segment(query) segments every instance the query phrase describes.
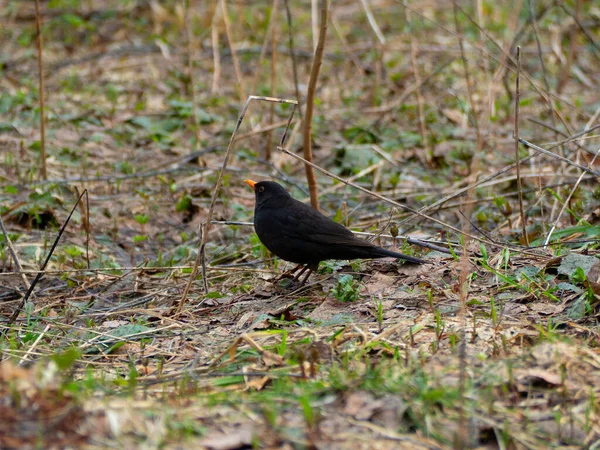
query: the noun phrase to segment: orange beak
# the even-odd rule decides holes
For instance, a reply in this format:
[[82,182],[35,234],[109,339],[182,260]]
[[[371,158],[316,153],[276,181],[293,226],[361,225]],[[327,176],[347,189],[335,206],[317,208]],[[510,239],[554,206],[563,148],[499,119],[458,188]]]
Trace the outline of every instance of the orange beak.
[[248,179],[244,180],[244,182],[248,184],[252,189],[255,189],[255,185],[257,184],[256,182]]

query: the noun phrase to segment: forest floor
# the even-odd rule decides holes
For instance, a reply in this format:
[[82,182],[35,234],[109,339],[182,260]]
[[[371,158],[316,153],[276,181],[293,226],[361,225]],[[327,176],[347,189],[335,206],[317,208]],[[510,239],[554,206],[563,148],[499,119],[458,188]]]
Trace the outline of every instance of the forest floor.
[[[219,188],[226,150],[249,94],[299,101],[284,147],[302,156],[302,122],[314,43],[310,7],[290,1],[291,34],[284,2],[40,1],[43,36],[45,134],[42,141],[35,2],[6,2],[0,8],[0,159],[0,217],[7,233],[0,236],[0,448],[415,449],[475,448],[489,449],[600,448],[599,256],[600,202],[597,125],[600,113],[600,11],[590,2],[515,5],[514,11],[485,1],[454,8],[447,2],[332,2],[312,128],[313,159],[316,165],[381,197],[350,187],[317,170],[321,209],[327,215],[380,244],[427,260],[420,266],[389,261],[325,261],[304,287],[276,278],[291,265],[268,254],[252,228],[254,193],[242,180],[277,180],[299,200],[309,199],[303,163],[277,148],[293,108],[285,103],[250,101]],[[216,202],[205,250],[205,266],[189,284],[213,196]],[[515,117],[520,137],[551,154],[519,145],[519,173],[515,167]],[[521,49],[519,112],[515,113],[517,47]],[[410,238],[439,248],[409,244]]]

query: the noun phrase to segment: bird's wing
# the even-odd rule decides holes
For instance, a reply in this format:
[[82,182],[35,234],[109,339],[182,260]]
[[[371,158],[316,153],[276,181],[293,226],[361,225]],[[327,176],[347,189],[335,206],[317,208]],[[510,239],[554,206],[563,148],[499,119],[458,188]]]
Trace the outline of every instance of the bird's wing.
[[355,236],[351,231],[340,224],[325,216],[311,207],[294,199],[294,207],[288,209],[289,213],[284,217],[280,227],[285,231],[286,238],[298,239],[318,243],[362,246],[369,247],[373,246],[368,242]]

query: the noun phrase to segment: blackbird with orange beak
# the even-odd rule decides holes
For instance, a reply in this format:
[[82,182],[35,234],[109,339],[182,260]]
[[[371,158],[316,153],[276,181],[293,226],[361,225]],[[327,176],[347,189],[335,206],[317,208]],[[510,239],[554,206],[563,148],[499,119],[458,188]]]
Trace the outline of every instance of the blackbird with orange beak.
[[325,216],[313,208],[295,199],[278,183],[270,181],[255,182],[251,180],[244,181],[255,190],[254,228],[260,240],[270,252],[282,259],[298,264],[292,273],[304,266],[295,277],[296,281],[308,268],[308,272],[302,281],[303,285],[321,261],[334,259],[343,260],[392,257],[416,264],[426,263],[423,260],[379,247],[357,237],[348,229]]

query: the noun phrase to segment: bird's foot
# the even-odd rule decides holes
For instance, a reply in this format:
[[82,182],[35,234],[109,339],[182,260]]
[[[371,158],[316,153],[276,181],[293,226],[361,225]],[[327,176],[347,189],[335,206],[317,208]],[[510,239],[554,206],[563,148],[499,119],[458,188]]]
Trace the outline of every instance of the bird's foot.
[[[286,285],[281,287],[287,287],[292,286],[299,282],[299,285],[302,286],[306,283],[311,274],[317,267],[317,265],[304,265],[300,264],[290,270],[285,272],[277,278],[273,280],[273,283],[280,285],[284,284]],[[289,280],[289,282],[283,283],[279,283],[284,280]],[[301,280],[302,274],[305,274],[303,278]],[[297,273],[292,277],[292,276],[296,271]],[[297,270],[301,268],[301,270]]]
[[275,279],[274,280],[275,283],[287,278],[294,278],[293,274],[299,270],[299,269],[303,267],[303,264],[299,264],[297,265],[291,269],[285,272]]

